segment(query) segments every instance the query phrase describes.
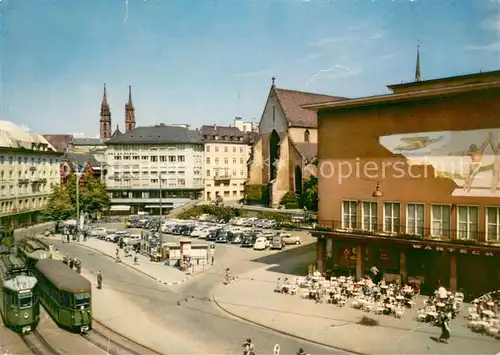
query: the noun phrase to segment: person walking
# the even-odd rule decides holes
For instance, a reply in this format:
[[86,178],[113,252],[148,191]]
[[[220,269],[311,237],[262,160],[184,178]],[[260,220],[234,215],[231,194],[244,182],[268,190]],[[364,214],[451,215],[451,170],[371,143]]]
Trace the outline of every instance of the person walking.
[[441,334],[438,341],[448,344],[448,341],[450,337],[450,331],[451,333],[450,326],[450,318],[451,318],[448,314],[443,312],[441,315]]
[[102,275],[101,270],[98,270],[97,275],[97,287],[99,290],[102,289]]

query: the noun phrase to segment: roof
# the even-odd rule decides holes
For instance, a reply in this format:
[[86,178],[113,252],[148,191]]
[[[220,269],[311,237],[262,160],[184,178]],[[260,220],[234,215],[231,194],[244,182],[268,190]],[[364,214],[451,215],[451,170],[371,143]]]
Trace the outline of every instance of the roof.
[[[117,125],[115,130],[111,136],[111,138],[112,138],[118,135],[121,135],[122,133],[119,128],[119,125]],[[132,108],[133,110],[133,107]]]
[[16,292],[19,291],[24,290],[33,289],[37,283],[37,279],[36,278],[32,276],[22,275],[18,275],[4,283],[4,288],[7,288]]
[[244,136],[244,132],[239,129],[240,128],[229,126],[222,126],[212,125],[214,126],[207,125],[203,125],[200,130],[201,135],[203,136],[207,136],[230,137],[240,137]]
[[37,250],[35,251],[30,253],[27,255],[31,258],[39,260],[52,258],[52,254],[50,251],[46,250]]
[[103,146],[105,145],[103,140],[99,138],[73,138],[72,143],[73,146]]
[[37,151],[57,151],[42,135],[31,132],[22,127],[7,121],[0,121],[0,146],[8,148],[19,148]]
[[438,97],[458,95],[464,93],[491,89],[500,90],[500,80],[491,82],[472,84],[440,87],[431,89],[425,89],[413,91],[365,97],[338,102],[329,102],[309,105],[305,105],[302,107],[314,111],[326,111],[331,110],[344,109],[381,104],[388,104],[409,101],[414,101]]
[[139,127],[135,129],[118,136],[114,137],[105,142],[107,145],[120,144],[170,144],[172,143],[197,144],[202,142],[202,136],[198,130],[191,130],[185,127],[173,126],[161,124],[160,125],[145,127]]
[[100,162],[95,155],[96,154],[88,153],[66,153],[63,158],[64,159],[61,160],[70,162],[73,166],[75,164],[82,168],[86,166],[88,164],[86,163],[90,163],[91,167],[100,167]]
[[500,70],[494,71],[475,73],[434,79],[421,81],[389,85],[386,87],[395,93],[399,93],[420,90],[424,88],[434,88],[448,86],[447,87],[467,84],[491,82],[491,81],[500,80]]
[[315,143],[297,143],[293,142],[298,151],[304,159],[308,162],[313,160],[317,155],[317,144]]
[[50,259],[42,259],[37,262],[36,267],[37,271],[44,275],[55,287],[62,290],[75,293],[87,292],[91,292],[91,282],[73,270],[67,267],[65,264],[58,260]]
[[72,140],[73,140],[73,136],[68,134],[44,134],[43,137],[59,152],[66,152],[68,149]]
[[327,102],[347,100],[347,98],[321,94],[282,89],[273,87],[284,114],[290,126],[303,127],[309,127],[313,128],[317,127],[317,116],[315,112],[302,108],[302,105],[311,104],[315,104]]

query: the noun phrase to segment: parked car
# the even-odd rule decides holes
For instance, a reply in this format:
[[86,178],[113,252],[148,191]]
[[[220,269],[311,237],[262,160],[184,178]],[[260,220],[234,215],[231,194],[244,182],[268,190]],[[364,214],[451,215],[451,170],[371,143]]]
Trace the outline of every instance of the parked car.
[[279,235],[277,235],[273,237],[271,241],[271,245],[270,248],[272,249],[276,249],[280,250],[284,248],[286,245],[286,243],[284,239]]
[[231,242],[233,244],[241,244],[243,235],[243,233],[239,232],[235,233],[234,232],[233,238]]
[[294,245],[299,245],[301,244],[301,240],[300,236],[292,236],[291,234],[287,233],[282,233],[280,235],[287,245],[296,244]]
[[266,238],[264,237],[258,237],[255,242],[253,246],[253,249],[256,250],[265,250],[268,246],[268,242]]
[[251,235],[247,234],[248,235],[243,235],[241,245],[241,247],[253,247],[255,243],[256,238],[257,239],[255,235]]
[[103,227],[96,227],[91,230],[90,235],[94,237],[97,237],[101,235],[107,235],[107,229]]

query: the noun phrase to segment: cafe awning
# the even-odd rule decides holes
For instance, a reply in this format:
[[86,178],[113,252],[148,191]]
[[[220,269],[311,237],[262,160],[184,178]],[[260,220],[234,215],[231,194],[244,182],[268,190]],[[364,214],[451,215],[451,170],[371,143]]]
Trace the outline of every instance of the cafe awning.
[[110,211],[119,211],[117,212],[129,211],[131,207],[126,205],[113,205],[115,206],[111,206]]

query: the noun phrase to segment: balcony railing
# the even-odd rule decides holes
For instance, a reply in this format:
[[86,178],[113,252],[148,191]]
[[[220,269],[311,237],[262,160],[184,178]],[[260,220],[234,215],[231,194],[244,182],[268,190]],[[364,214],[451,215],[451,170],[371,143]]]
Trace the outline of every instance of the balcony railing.
[[219,174],[214,176],[214,180],[230,180],[231,178],[232,177],[228,174]]
[[465,243],[472,243],[485,242],[500,243],[500,233],[489,233],[479,232],[477,226],[469,224],[468,228],[460,229],[452,229],[446,226],[431,228],[414,225],[403,225],[394,221],[381,224],[377,223],[364,223],[349,221],[319,221],[318,230],[350,234],[371,236],[390,237],[410,239],[444,240],[456,240]]

